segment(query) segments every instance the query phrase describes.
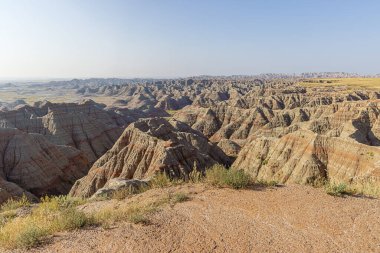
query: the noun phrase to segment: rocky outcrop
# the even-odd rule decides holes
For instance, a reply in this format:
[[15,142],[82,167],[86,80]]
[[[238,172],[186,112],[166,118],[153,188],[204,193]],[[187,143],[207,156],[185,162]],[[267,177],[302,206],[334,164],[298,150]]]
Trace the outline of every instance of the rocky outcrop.
[[164,172],[171,177],[178,178],[187,178],[190,172],[195,168],[200,171],[202,171],[216,163],[229,165],[230,161],[220,148],[208,141],[206,137],[199,132],[192,129],[187,125],[173,119],[169,121],[161,118],[148,119],[140,120],[130,125],[124,132],[112,148],[95,163],[90,170],[87,176],[77,181],[71,190],[70,194],[74,196],[82,196],[87,197],[92,195],[99,189],[106,185],[109,180],[114,178],[131,179],[141,179],[148,178],[159,172]]
[[[279,137],[301,128],[305,129],[309,129],[316,133],[339,136],[341,135],[350,135],[350,137],[364,144],[375,146],[379,144],[379,99],[373,100],[368,97],[363,95],[361,100],[359,96],[357,101],[346,101],[312,104],[305,102],[300,103],[301,106],[290,109],[286,109],[288,106],[272,109],[273,106],[253,105],[253,108],[243,108],[222,103],[206,108],[193,106],[189,106],[176,113],[173,117],[188,124],[193,128],[202,132],[214,142],[218,142],[224,139],[229,139],[243,145],[249,136],[253,135],[258,136],[266,136]],[[315,100],[317,95],[312,99]]]
[[44,135],[50,141],[58,145],[67,145],[83,151],[90,163],[93,163],[109,149],[110,149],[121,134],[125,126],[136,120],[137,116],[127,111],[108,110],[104,105],[98,104],[92,101],[86,101],[79,104],[72,103],[62,104],[56,104],[47,102],[36,104],[34,107],[26,105],[13,110],[0,112],[0,127],[7,128],[16,128],[27,133],[36,133]]
[[149,186],[149,182],[148,180],[126,179],[117,178],[113,178],[108,181],[101,189],[97,190],[95,194],[91,197],[93,198],[102,197],[108,197],[112,196],[115,192],[124,190],[128,191],[132,193],[137,192],[145,187],[145,188]]
[[60,194],[67,194],[75,181],[87,174],[89,167],[88,160],[82,152],[72,147],[55,145],[39,134],[28,134],[16,129],[12,129],[0,128],[0,203],[9,198],[26,194],[29,198],[34,199],[49,194],[57,195]]
[[349,183],[360,182],[371,182],[380,183],[380,149],[359,143],[352,139],[347,138],[329,137],[314,133],[308,130],[299,130],[279,138],[270,138],[266,137],[254,138],[244,146],[233,165],[233,169],[241,169],[246,171],[258,180],[273,180],[284,183],[316,184],[325,180],[342,181]]
[[218,142],[218,147],[220,147],[226,155],[227,155],[232,159],[237,157],[241,149],[241,146],[235,142],[228,139],[223,139]]

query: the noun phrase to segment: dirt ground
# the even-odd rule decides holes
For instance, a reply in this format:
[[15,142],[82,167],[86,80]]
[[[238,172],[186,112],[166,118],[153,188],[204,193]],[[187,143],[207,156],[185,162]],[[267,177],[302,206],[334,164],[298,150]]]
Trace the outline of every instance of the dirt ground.
[[[46,245],[28,252],[184,252],[380,252],[380,200],[376,199],[349,197],[342,198],[327,195],[324,190],[305,186],[289,186],[248,190],[217,189],[199,185],[186,185],[164,190],[154,189],[135,197],[134,201],[141,201],[145,198],[154,198],[168,192],[187,192],[191,198],[189,201],[165,207],[160,211],[150,216],[151,224],[147,225],[138,225],[126,223],[118,224],[114,227],[106,229],[102,228],[94,228],[56,235]],[[121,205],[116,201],[99,203],[91,203],[83,209],[97,208],[101,205]]]

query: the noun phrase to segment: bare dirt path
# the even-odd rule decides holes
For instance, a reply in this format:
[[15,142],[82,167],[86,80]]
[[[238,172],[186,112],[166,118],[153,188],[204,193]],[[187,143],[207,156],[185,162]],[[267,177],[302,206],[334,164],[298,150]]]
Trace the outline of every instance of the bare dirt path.
[[304,186],[289,186],[272,189],[250,190],[213,189],[202,186],[187,185],[165,190],[150,190],[136,198],[154,197],[167,191],[176,191],[189,192],[191,197],[190,201],[179,203],[172,207],[168,206],[151,217],[151,225],[135,225],[124,223],[110,229],[97,228],[65,233],[55,236],[50,243],[31,252],[178,252],[380,252],[380,200],[350,197],[342,198],[329,196],[323,190]]

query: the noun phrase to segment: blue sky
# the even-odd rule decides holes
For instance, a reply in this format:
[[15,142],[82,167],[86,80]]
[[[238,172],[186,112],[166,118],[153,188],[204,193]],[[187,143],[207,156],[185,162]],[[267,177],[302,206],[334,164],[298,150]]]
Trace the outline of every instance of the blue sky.
[[364,73],[380,73],[380,1],[336,0],[286,0],[250,0],[123,0],[0,0],[0,79],[114,77],[171,77],[207,74],[214,75],[251,74],[273,72],[290,73],[328,71],[342,71]]

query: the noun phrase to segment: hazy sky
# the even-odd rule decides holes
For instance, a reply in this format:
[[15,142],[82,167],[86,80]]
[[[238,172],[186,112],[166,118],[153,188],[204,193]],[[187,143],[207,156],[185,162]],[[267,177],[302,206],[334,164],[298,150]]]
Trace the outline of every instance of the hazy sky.
[[96,77],[166,77],[208,74],[212,75],[249,74],[268,72],[278,72],[341,71],[365,73],[380,73],[380,0],[370,0],[255,0],[126,0],[122,1],[100,0],[0,0],[0,79]]

